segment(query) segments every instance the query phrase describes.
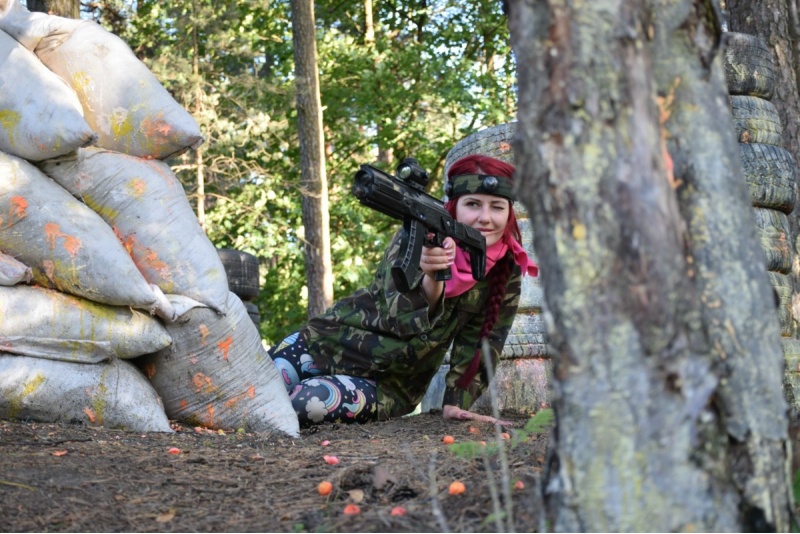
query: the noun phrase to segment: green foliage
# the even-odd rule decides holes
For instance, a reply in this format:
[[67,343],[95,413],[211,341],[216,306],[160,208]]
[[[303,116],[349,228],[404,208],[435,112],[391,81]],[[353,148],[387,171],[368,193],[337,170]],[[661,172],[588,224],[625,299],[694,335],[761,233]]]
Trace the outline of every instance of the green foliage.
[[[527,440],[530,435],[544,433],[553,422],[554,417],[552,409],[548,408],[538,412],[530,419],[522,429],[512,429],[511,434],[510,447],[513,448]],[[499,452],[499,446],[497,442],[492,442],[485,445],[474,441],[450,444],[449,448],[450,452],[461,458],[468,459],[473,459],[485,454],[488,458],[495,455]]]
[[[258,255],[262,266],[261,295],[257,302],[262,317],[261,336],[272,344],[304,324],[306,299],[299,156],[294,91],[289,2],[182,0],[163,2],[152,0],[108,0],[92,4],[92,16],[125,39],[174,97],[195,117],[206,139],[200,150],[205,184],[205,229],[216,246],[237,248]],[[441,195],[443,162],[449,149],[460,139],[479,128],[514,120],[516,89],[507,25],[499,2],[480,0],[473,2],[404,0],[375,3],[373,42],[366,38],[363,2],[316,1],[317,39],[328,179],[335,297],[341,297],[368,283],[385,247],[399,223],[361,207],[348,192],[359,164],[378,162],[379,155],[414,156],[432,173],[431,194]],[[198,202],[196,153],[188,153],[170,162],[181,180],[192,203]],[[386,158],[378,165],[391,172],[394,164]]]

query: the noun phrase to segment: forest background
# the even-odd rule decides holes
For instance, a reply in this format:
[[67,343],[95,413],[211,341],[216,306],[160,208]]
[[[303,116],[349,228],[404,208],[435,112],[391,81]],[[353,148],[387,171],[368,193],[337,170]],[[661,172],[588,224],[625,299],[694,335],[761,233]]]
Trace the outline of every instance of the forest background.
[[[258,256],[261,265],[260,332],[269,345],[299,327],[307,318],[308,291],[305,271],[301,176],[290,1],[110,0],[80,4],[81,17],[94,19],[125,40],[179,102],[196,118],[206,139],[200,149],[169,161],[182,183],[208,236],[217,247],[238,249]],[[328,185],[334,298],[342,297],[366,284],[399,222],[360,206],[350,193],[353,175],[361,164],[374,164],[390,172],[403,157],[415,157],[431,174],[430,194],[442,197],[444,157],[454,144],[476,130],[512,121],[517,113],[515,70],[502,3],[490,0],[463,3],[450,0],[397,0],[374,3],[324,0],[314,2],[320,93],[323,113],[325,162]]]

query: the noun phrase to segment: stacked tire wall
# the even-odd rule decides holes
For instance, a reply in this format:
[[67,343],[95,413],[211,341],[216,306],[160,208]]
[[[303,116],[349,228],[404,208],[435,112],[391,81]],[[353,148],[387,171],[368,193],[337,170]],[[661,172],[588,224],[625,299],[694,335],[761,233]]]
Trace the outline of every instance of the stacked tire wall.
[[[527,413],[532,413],[549,406],[548,384],[552,373],[552,363],[546,337],[546,328],[542,314],[542,308],[544,296],[539,277],[523,276],[519,307],[504,347],[492,384],[497,394],[498,409]],[[516,123],[512,122],[476,132],[458,142],[447,154],[445,164],[445,176],[450,166],[460,158],[474,154],[486,155],[513,164],[512,142],[516,129]],[[445,378],[450,365],[446,362],[434,379],[421,405],[421,411],[426,412],[433,408],[440,408],[445,388]],[[532,224],[522,203],[518,202],[513,206],[522,235],[522,242],[531,258],[537,263],[533,242]],[[475,402],[473,410],[489,413],[491,409],[490,395],[486,393]]]
[[797,327],[792,307],[794,293],[792,280],[793,254],[789,217],[796,204],[797,167],[793,157],[782,145],[782,124],[776,108],[771,102],[775,88],[774,61],[768,45],[758,36],[726,31],[727,48],[725,58],[725,70],[732,115],[745,177],[748,186],[761,245],[765,258],[765,266],[773,289],[786,365],[784,388],[788,403],[794,407],[800,396],[800,342],[797,338]]

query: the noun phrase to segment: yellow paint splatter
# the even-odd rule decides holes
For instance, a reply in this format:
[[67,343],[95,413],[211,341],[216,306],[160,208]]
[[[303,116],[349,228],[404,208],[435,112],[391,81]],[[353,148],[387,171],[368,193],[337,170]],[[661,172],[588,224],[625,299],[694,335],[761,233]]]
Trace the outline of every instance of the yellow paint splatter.
[[12,146],[15,144],[14,135],[15,130],[20,121],[21,117],[19,113],[15,111],[7,109],[0,110],[0,124],[6,131],[9,138],[9,141]]
[[573,223],[573,238],[576,240],[583,240],[586,238],[587,230],[584,224],[577,222]]
[[135,197],[140,197],[146,192],[147,186],[146,181],[140,178],[133,178],[125,185],[130,194]]

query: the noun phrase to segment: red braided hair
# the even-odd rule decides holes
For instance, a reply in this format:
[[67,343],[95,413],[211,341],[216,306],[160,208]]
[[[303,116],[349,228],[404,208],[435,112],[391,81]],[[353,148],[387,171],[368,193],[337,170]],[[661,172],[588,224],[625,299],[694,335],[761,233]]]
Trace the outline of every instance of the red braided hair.
[[[490,275],[488,300],[484,320],[478,337],[476,351],[471,362],[460,379],[456,382],[456,386],[462,389],[467,389],[480,369],[482,340],[488,336],[495,324],[498,318],[500,307],[507,290],[507,285],[514,263],[510,254],[501,260],[492,268]],[[458,160],[449,168],[448,178],[465,174],[482,174],[506,177],[512,180],[515,169],[512,165],[490,157],[481,155],[471,155]],[[521,234],[512,203],[504,233],[504,238],[511,238],[521,243]],[[444,206],[455,219],[457,199],[450,199]]]

